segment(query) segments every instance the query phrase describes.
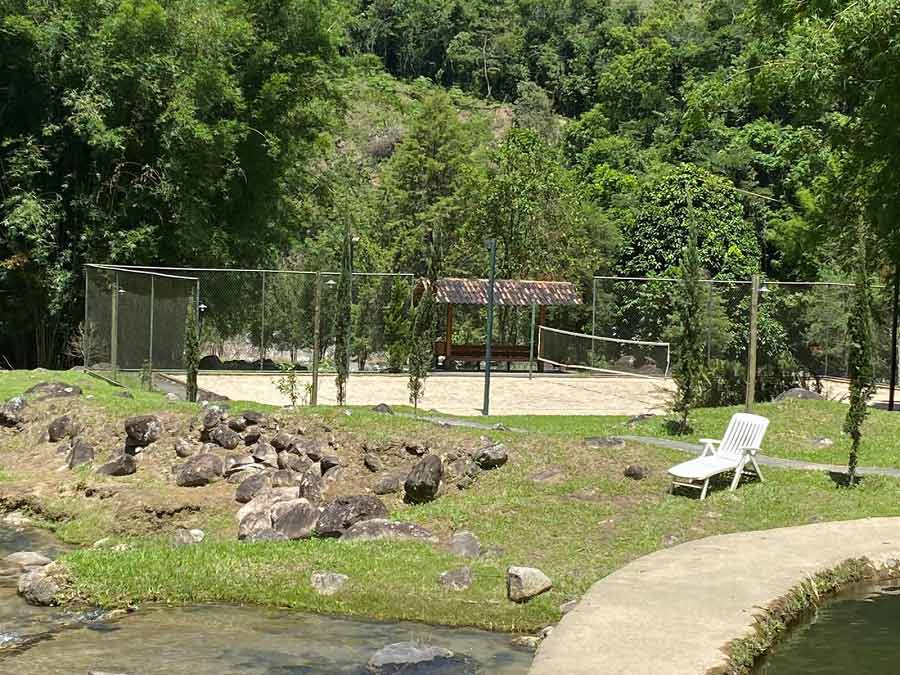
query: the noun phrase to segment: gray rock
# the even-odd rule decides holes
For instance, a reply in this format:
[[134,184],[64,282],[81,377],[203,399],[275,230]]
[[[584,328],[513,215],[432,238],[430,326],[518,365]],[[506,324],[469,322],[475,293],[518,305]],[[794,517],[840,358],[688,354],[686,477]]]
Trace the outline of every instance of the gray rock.
[[244,540],[249,542],[272,541],[288,541],[287,537],[283,534],[271,528],[264,528],[253,532],[243,538]]
[[246,446],[250,446],[264,440],[263,436],[261,431],[255,429],[247,431],[244,435],[244,443]]
[[219,456],[209,453],[201,453],[189,458],[176,473],[176,485],[184,487],[200,487],[208,484],[223,476],[224,470],[223,460]]
[[417,504],[429,502],[436,498],[440,486],[443,473],[443,466],[439,457],[432,454],[424,456],[408,475],[404,484],[405,500],[410,503]]
[[381,471],[383,467],[382,463],[378,456],[373,453],[368,453],[364,455],[363,462],[366,468],[373,473],[377,473]]
[[465,475],[456,482],[456,487],[460,490],[465,490],[471,488],[475,483],[475,478],[469,475]]
[[444,648],[415,642],[403,642],[390,644],[377,651],[368,661],[368,669],[373,672],[380,673],[413,672],[412,668],[425,664],[439,668],[440,662],[454,659],[454,652]]
[[134,395],[127,389],[123,389],[123,390],[116,393],[115,396],[119,398],[128,399],[133,399]]
[[265,474],[257,474],[249,477],[242,481],[238,487],[235,496],[235,500],[240,503],[248,503],[258,495],[261,491],[266,490],[271,487],[271,479],[269,475]]
[[276,503],[272,508],[271,515],[273,529],[283,534],[289,539],[293,540],[309,538],[313,535],[320,513],[318,508],[306,499],[300,498],[298,499]]
[[811,443],[814,448],[822,449],[834,446],[834,441],[832,439],[825,437],[814,437],[811,439]]
[[181,400],[177,394],[173,392],[169,392],[165,394],[166,401],[172,403]]
[[246,426],[254,426],[263,424],[265,421],[265,415],[260,412],[251,410],[247,410],[241,413],[241,417],[245,420]]
[[159,419],[153,415],[146,415],[128,418],[125,423],[126,439],[126,447],[139,448],[145,447],[156,441],[160,438],[162,431],[162,425]]
[[[255,512],[249,513],[239,520],[238,540],[245,540],[256,541],[268,539],[268,536],[262,533],[275,532],[272,528],[272,519],[269,510]],[[281,533],[276,533],[278,538],[286,539],[285,535]]]
[[313,463],[309,458],[304,455],[300,455],[284,451],[277,453],[277,464],[279,469],[285,469],[297,472],[304,472],[310,468]]
[[182,438],[177,438],[174,444],[174,448],[176,455],[180,458],[187,458],[194,454],[195,450],[193,446],[186,440]]
[[523,603],[551,589],[553,583],[542,571],[536,568],[515,566],[510,566],[507,570],[507,595],[512,602]]
[[247,421],[242,417],[237,417],[229,420],[228,423],[228,428],[235,432],[240,433],[245,431],[247,427]]
[[53,398],[63,398],[76,397],[82,395],[82,390],[79,386],[57,381],[55,382],[41,382],[31,387],[24,392],[24,396],[29,399],[37,401]]
[[319,462],[323,476],[332,468],[341,466],[340,460],[337,456],[333,455],[325,455],[320,458]]
[[774,400],[777,402],[791,400],[824,400],[824,397],[816,392],[801,388],[792,388],[776,396]]
[[559,606],[559,610],[562,615],[564,615],[572,611],[578,605],[578,600],[571,600],[564,603]]
[[354,524],[365,519],[387,517],[388,511],[383,502],[376,497],[368,495],[356,495],[340,497],[326,504],[319,518],[316,531],[319,536],[326,537],[339,537]]
[[626,467],[623,473],[625,477],[639,481],[645,479],[649,474],[649,469],[640,465],[633,465],[633,464]]
[[380,403],[373,407],[372,411],[377,413],[384,414],[393,415],[394,413],[393,409],[389,405],[384,403]]
[[226,482],[233,485],[238,485],[251,476],[262,474],[265,470],[260,466],[255,464],[235,468],[230,471],[226,471]]
[[16,427],[24,422],[24,411],[27,405],[25,398],[21,396],[17,396],[10,399],[0,406],[0,426],[7,427]]
[[27,551],[22,551],[7,555],[3,558],[3,562],[8,565],[13,565],[22,568],[41,567],[51,563],[51,559],[39,553]]
[[400,491],[401,487],[401,479],[397,476],[384,476],[377,481],[373,487],[373,492],[377,495],[383,495],[396,493]]
[[406,452],[412,455],[418,456],[420,457],[426,454],[427,450],[424,444],[416,442],[406,442],[404,445]]
[[223,418],[218,408],[211,409],[207,410],[203,417],[202,421],[203,429],[207,431],[210,431],[218,426]]
[[254,459],[259,463],[269,467],[276,468],[278,467],[278,453],[273,445],[263,442],[262,442],[257,445],[252,454]]
[[251,467],[258,468],[254,466],[255,461],[251,454],[230,454],[225,457],[224,464],[224,475],[229,476],[233,474],[247,469]]
[[604,436],[600,437],[587,437],[583,440],[588,447],[599,449],[620,449],[624,448],[626,444],[624,439],[614,436]]
[[228,450],[232,450],[238,447],[242,442],[240,435],[225,425],[221,424],[209,432],[209,437],[211,441],[220,447]]
[[311,576],[311,586],[321,595],[330,596],[340,591],[345,584],[349,581],[349,577],[340,573],[330,572],[314,572]]
[[466,531],[462,531],[451,535],[449,542],[449,548],[452,553],[459,556],[471,558],[476,558],[480,556],[481,552],[481,547],[479,539],[472,532]]
[[562,468],[557,466],[548,466],[537,471],[529,476],[530,481],[542,483],[556,483],[563,482],[566,478]]
[[501,443],[497,443],[480,449],[473,457],[473,461],[481,468],[487,470],[502,467],[508,460],[508,452],[506,447]]
[[359,521],[352,526],[341,536],[341,540],[354,541],[393,540],[417,540],[435,543],[439,540],[429,531],[416,524],[376,518]]
[[269,473],[273,487],[298,487],[300,478],[300,475],[288,469],[280,469]]
[[470,567],[462,567],[460,568],[444,572],[439,577],[439,583],[443,586],[451,590],[458,591],[466,590],[472,586],[472,573]]
[[97,468],[97,473],[116,477],[132,475],[136,472],[138,463],[134,456],[127,454],[123,454]]
[[626,426],[631,427],[653,418],[656,416],[654,413],[644,413],[633,416],[626,421]]
[[323,486],[323,479],[318,465],[314,464],[300,476],[297,482],[300,496],[314,502],[318,502],[321,498]]
[[322,440],[299,437],[295,437],[289,446],[289,451],[298,454],[304,454],[314,463],[320,462],[323,457],[329,454],[330,446]]
[[342,479],[345,472],[343,467],[339,466],[330,466],[322,475],[322,480],[324,484],[334,483]]
[[180,546],[193,545],[202,542],[205,537],[204,531],[200,529],[177,528],[173,537],[173,544],[176,546]]
[[286,451],[291,446],[293,439],[291,435],[285,432],[280,432],[273,437],[271,441],[271,445],[277,452]]
[[49,442],[54,443],[58,442],[66,438],[70,438],[76,436],[76,427],[73,418],[67,415],[55,419],[48,425],[47,434],[47,438]]
[[51,606],[59,603],[61,588],[53,574],[58,570],[57,563],[51,563],[45,566],[34,568],[20,576],[17,585],[17,592],[30,604],[40,606]]
[[77,467],[94,461],[95,452],[93,446],[82,439],[76,439],[73,444],[69,452],[67,462],[69,469],[73,469]]

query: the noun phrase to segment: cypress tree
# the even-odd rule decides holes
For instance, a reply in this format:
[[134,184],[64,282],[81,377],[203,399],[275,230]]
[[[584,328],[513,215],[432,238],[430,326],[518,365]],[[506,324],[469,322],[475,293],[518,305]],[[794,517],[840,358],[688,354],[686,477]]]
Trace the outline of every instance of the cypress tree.
[[346,401],[346,392],[349,375],[349,365],[351,349],[350,341],[351,337],[350,329],[352,317],[352,243],[351,232],[348,224],[345,231],[341,261],[341,270],[337,290],[337,310],[335,328],[335,357],[337,397],[337,405],[344,405]]
[[197,381],[200,357],[200,336],[196,302],[191,301],[188,305],[186,312],[184,352],[184,362],[186,373],[186,400],[193,402],[197,401],[198,389]]

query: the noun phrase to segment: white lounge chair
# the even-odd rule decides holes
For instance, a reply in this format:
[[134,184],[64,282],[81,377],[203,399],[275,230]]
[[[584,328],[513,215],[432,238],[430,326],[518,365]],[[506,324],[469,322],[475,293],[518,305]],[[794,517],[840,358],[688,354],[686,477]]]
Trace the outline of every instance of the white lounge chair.
[[670,468],[668,472],[672,477],[672,486],[690,487],[701,490],[700,500],[705,499],[708,489],[710,479],[718,474],[734,471],[734,476],[730,489],[734,491],[749,463],[762,482],[763,476],[755,457],[759,450],[769,422],[767,418],[747,413],[737,413],[732,417],[722,440],[699,439],[704,448],[700,457],[684,462]]

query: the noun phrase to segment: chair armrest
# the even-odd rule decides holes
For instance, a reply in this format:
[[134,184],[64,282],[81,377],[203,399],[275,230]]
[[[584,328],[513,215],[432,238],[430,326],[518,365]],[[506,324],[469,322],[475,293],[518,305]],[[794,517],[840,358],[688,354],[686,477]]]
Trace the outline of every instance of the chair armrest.
[[759,453],[759,449],[750,447],[745,447],[741,449],[742,453],[746,455],[755,456]]
[[715,454],[715,446],[721,444],[721,440],[713,439],[700,439],[700,442],[703,446],[703,451],[700,456],[704,457],[710,454]]

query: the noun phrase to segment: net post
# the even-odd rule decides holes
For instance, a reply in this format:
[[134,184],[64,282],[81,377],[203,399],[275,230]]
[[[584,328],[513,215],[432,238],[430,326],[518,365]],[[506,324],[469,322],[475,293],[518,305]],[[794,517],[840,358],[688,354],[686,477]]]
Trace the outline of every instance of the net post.
[[758,313],[758,306],[760,287],[760,275],[755,273],[752,277],[751,306],[750,311],[749,344],[746,383],[746,399],[745,408],[747,412],[752,412],[755,398],[755,388],[757,353]]
[[592,281],[592,312],[591,335],[593,336],[597,334],[596,325],[597,299],[597,278],[593,276]]
[[153,345],[154,323],[155,293],[155,277],[151,275],[150,280],[150,307],[149,330],[149,343],[148,366],[149,375],[148,390],[152,391],[153,387],[152,383],[153,361]]
[[313,343],[312,370],[312,381],[310,395],[310,405],[314,406],[317,405],[319,366],[320,340],[320,322],[321,300],[321,273],[317,271],[315,275]]
[[84,310],[84,321],[82,335],[82,345],[84,365],[85,370],[89,369],[90,342],[88,317],[89,317],[88,305],[89,287],[89,277],[90,267],[86,265],[84,269],[85,281]]
[[529,361],[528,365],[529,381],[533,378],[534,345],[536,317],[536,305],[532,304],[531,307],[531,322],[529,346]]
[[118,319],[119,287],[119,272],[115,269],[114,276],[114,282],[111,303],[111,315],[110,356],[112,372],[114,380],[118,379]]

